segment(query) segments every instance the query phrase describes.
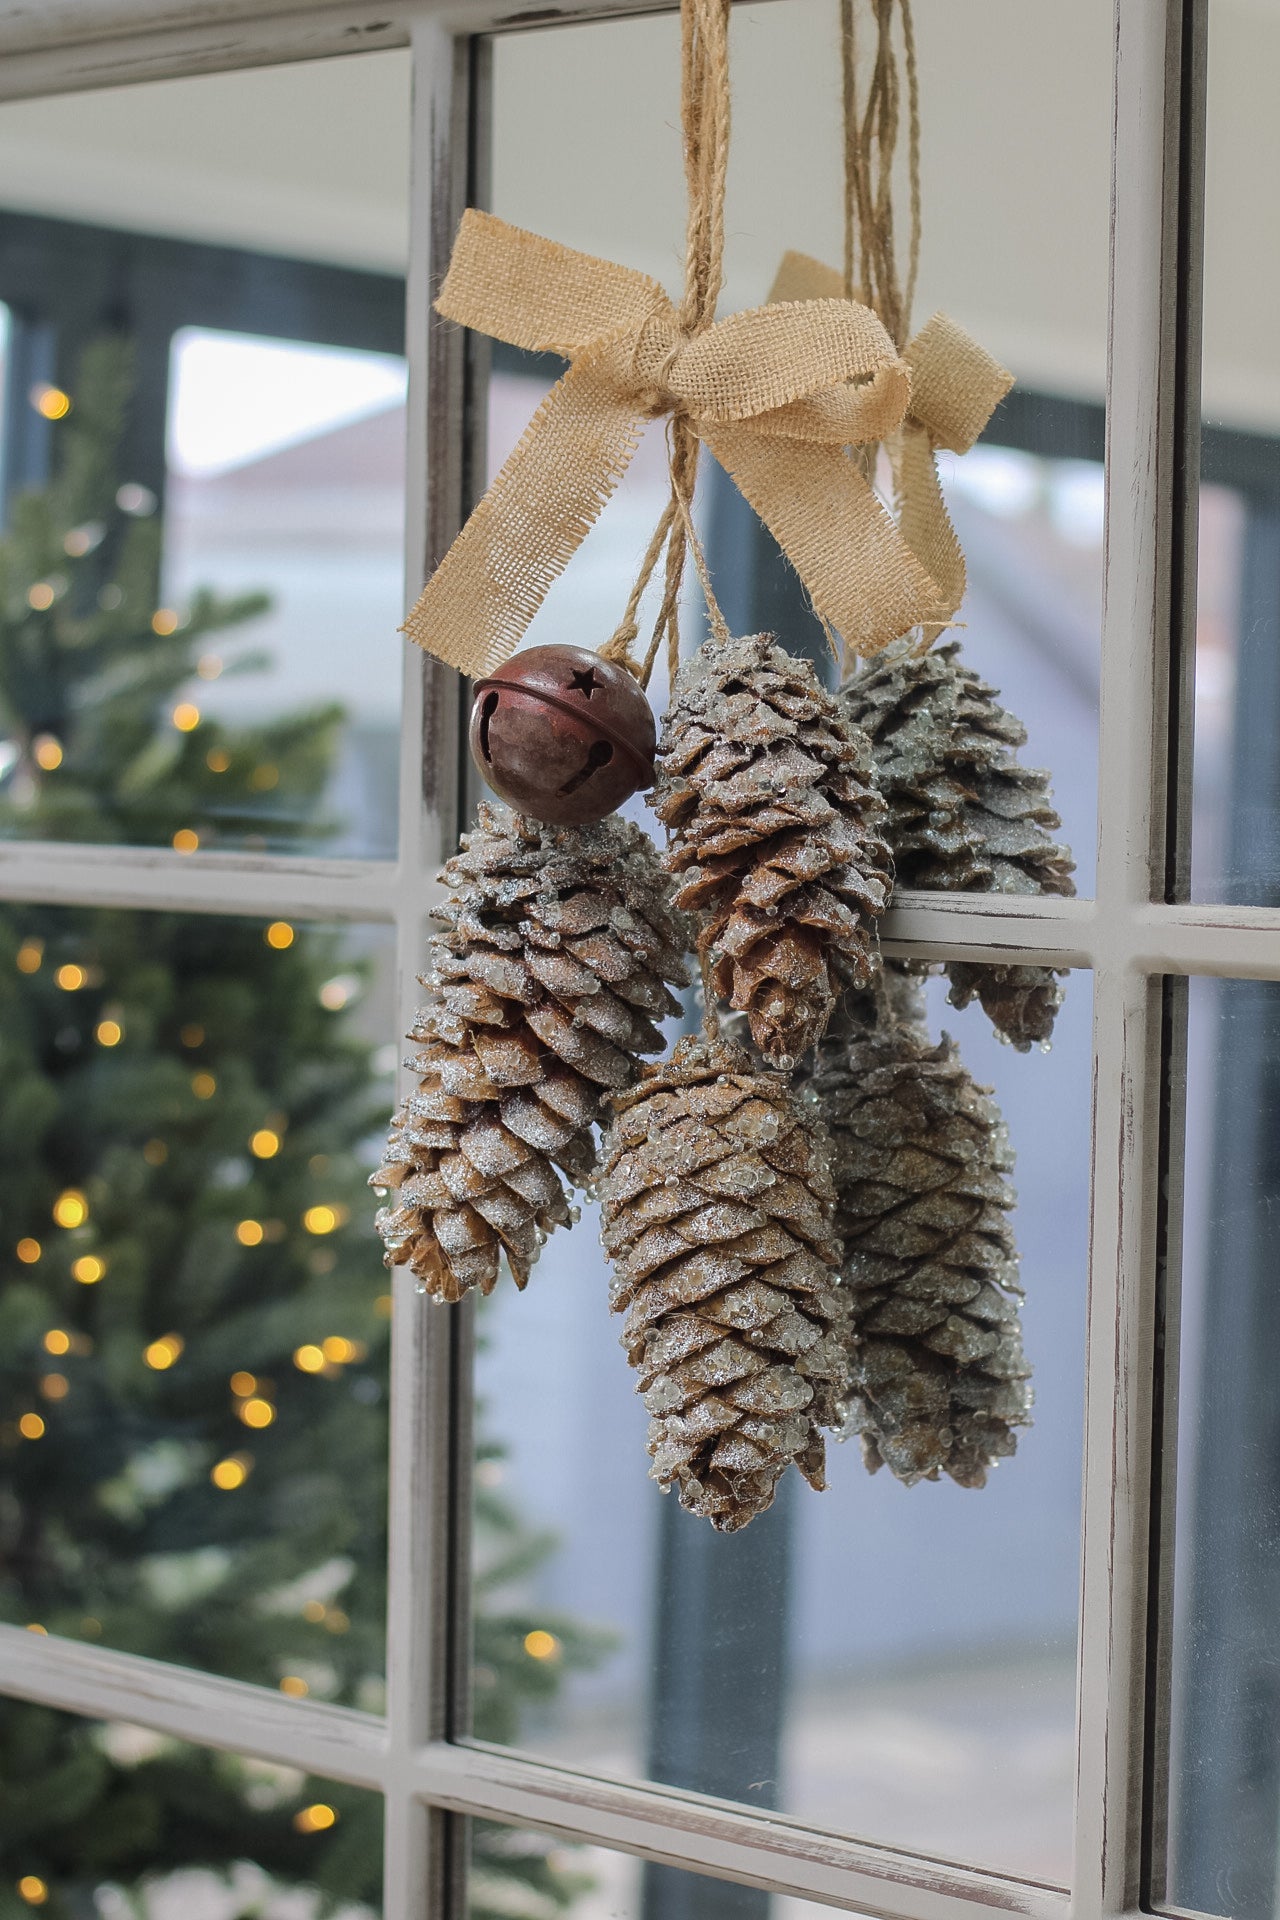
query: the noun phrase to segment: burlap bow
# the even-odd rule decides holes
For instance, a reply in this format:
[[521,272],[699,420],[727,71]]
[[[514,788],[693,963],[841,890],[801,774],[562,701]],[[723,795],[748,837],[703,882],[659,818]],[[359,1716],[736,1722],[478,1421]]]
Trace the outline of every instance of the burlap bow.
[[642,273],[559,245],[474,210],[465,213],[436,307],[442,315],[526,350],[558,352],[571,361],[414,606],[404,630],[430,653],[472,676],[493,672],[516,648],[541,604],[623,476],[647,418],[679,413],[725,467],[795,566],[819,613],[858,653],[872,653],[918,623],[944,618],[935,582],[844,449],[886,439],[906,418],[912,376],[874,313],[840,295],[769,305],[736,314],[695,333],[681,328],[672,304],[659,284]]
[[[900,530],[935,586],[939,618],[922,620],[925,640],[931,642],[950,621],[963,599],[966,583],[965,559],[942,498],[936,460],[938,448],[964,454],[976,442],[999,402],[1014,384],[1014,377],[947,316],[937,312],[902,351],[913,375],[909,411],[891,446]],[[785,254],[769,296],[774,303],[831,299],[843,292],[842,274],[807,255],[792,251]]]

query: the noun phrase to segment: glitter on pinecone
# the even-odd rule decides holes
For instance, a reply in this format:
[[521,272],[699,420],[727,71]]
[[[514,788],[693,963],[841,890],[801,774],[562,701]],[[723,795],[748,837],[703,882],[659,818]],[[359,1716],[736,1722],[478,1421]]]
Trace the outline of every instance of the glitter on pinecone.
[[709,963],[711,987],[730,1007],[747,1012],[754,1042],[769,1063],[787,1069],[823,1032],[843,981],[865,986],[876,964],[871,925],[888,903],[892,882],[869,746],[845,718],[808,663],[791,657],[766,634],[743,639],[707,641],[679,675],[660,741],[655,810],[669,830],[668,869],[678,878],[677,904],[702,916],[697,949]]
[[1016,1450],[1016,1427],[1029,1423],[1031,1395],[1018,1318],[1018,1256],[1008,1217],[1015,1200],[1008,1178],[1013,1158],[1004,1124],[987,1090],[974,1084],[948,1035],[933,1047],[923,1023],[922,995],[914,979],[890,968],[872,991],[852,997],[815,1055],[812,1085],[832,1140],[837,1229],[844,1239],[843,1279],[850,1306],[852,1397],[848,1429],[861,1434],[865,1461],[873,1473],[883,1464],[907,1485],[946,1474],[963,1486],[982,1486],[990,1467]]
[[610,1304],[625,1316],[623,1340],[650,1415],[651,1476],[720,1531],[735,1532],[772,1503],[779,1479],[792,1459],[812,1486],[824,1486],[825,1448],[820,1428],[838,1425],[847,1393],[843,1295],[836,1281],[828,1142],[781,1076],[757,1070],[744,1049],[722,1039],[685,1037],[668,1061],[645,1069],[638,1084],[613,1100],[617,1114],[604,1146],[603,1242],[614,1267]]
[[617,816],[582,827],[543,827],[499,805],[480,805],[477,824],[440,876],[449,890],[422,984],[436,995],[409,1035],[421,1049],[409,1063],[422,1079],[395,1115],[383,1163],[369,1184],[394,1193],[377,1218],[389,1265],[408,1264],[428,1293],[452,1302],[472,1288],[492,1292],[503,1253],[521,1289],[548,1233],[572,1218],[564,1185],[585,1186],[596,1168],[593,1126],[604,1119],[607,1097],[632,1083],[643,1055],[662,1051],[658,1021],[681,1010],[667,986],[686,983],[686,931],[649,838]]
[[[879,784],[889,807],[887,831],[900,888],[911,889],[1071,895],[1073,864],[1067,850],[1049,837],[1062,825],[1049,797],[1048,774],[1020,765],[1015,752],[1027,740],[1023,724],[998,704],[995,691],[962,662],[954,640],[923,654],[894,649],[847,682],[839,697],[845,713],[870,737]],[[1063,994],[1059,973],[1049,968],[953,961],[947,965],[952,1003],[961,1008],[977,997],[999,1034],[1024,1051],[1050,1037]]]

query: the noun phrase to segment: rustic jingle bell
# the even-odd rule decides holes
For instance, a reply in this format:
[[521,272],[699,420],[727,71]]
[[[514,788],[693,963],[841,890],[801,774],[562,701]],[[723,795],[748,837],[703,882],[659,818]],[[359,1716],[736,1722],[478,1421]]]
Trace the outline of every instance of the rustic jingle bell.
[[577,825],[604,817],[634,793],[652,784],[657,728],[644,691],[629,670],[587,649],[569,645],[547,645],[524,650],[505,663],[498,673],[477,683],[470,724],[470,748],[477,767],[492,790],[521,813],[555,825]]

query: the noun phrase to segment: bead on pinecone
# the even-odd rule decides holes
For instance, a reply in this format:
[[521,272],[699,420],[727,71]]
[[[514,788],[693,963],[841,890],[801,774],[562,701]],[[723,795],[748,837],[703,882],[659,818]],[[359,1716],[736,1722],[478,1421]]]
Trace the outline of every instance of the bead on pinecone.
[[676,903],[701,917],[696,947],[707,963],[712,990],[731,1007],[747,1014],[755,1046],[770,1064],[787,1070],[822,1034],[842,984],[866,985],[877,962],[872,925],[888,904],[892,879],[870,749],[819,681],[811,665],[788,654],[767,634],[744,639],[709,639],[679,674],[661,735],[654,808],[670,834],[666,863],[677,881]]
[[[1067,850],[1050,837],[1062,824],[1050,801],[1048,774],[1020,765],[1015,752],[1027,741],[1024,725],[999,704],[994,690],[964,663],[954,640],[922,654],[895,647],[846,682],[839,697],[844,712],[870,738],[879,785],[889,807],[886,833],[893,853],[898,887],[909,889],[1072,895],[1073,864]],[[1000,1035],[1022,1051],[1048,1040],[1064,994],[1059,973],[1050,968],[954,961],[947,964],[951,1003],[961,1008],[977,997]]]
[[851,997],[815,1054],[811,1084],[832,1141],[837,1230],[844,1238],[843,1282],[849,1300],[852,1395],[847,1431],[860,1433],[869,1470],[885,1465],[907,1485],[946,1474],[964,1487],[982,1486],[989,1468],[1016,1450],[1016,1428],[1030,1423],[1031,1392],[1019,1325],[1018,1256],[1008,1217],[1015,1200],[1008,1178],[1014,1160],[1004,1124],[987,1090],[972,1081],[949,1035],[933,1046],[924,1024],[923,998],[916,980],[890,964],[871,992]]
[[369,1183],[392,1194],[376,1218],[388,1265],[408,1264],[427,1293],[454,1302],[472,1288],[492,1292],[504,1253],[517,1286],[523,1288],[547,1233],[572,1218],[564,1183],[584,1188],[596,1170],[594,1126],[605,1118],[607,1097],[631,1084],[645,1055],[663,1050],[657,1022],[681,1011],[668,986],[686,984],[687,928],[670,903],[670,887],[648,836],[616,816],[581,827],[542,826],[496,804],[480,804],[477,824],[440,875],[448,890],[422,982],[435,996],[409,1034],[420,1050],[409,1062],[421,1079],[394,1117],[383,1163]]
[[614,1099],[615,1117],[603,1149],[602,1238],[613,1267],[611,1306],[625,1315],[622,1339],[650,1415],[651,1476],[721,1532],[737,1531],[772,1503],[778,1481],[792,1459],[815,1489],[824,1486],[825,1450],[821,1429],[840,1424],[847,1391],[843,1294],[837,1283],[828,1142],[812,1114],[803,1110],[786,1078],[755,1068],[745,1049],[719,1038],[686,1036],[667,1061],[645,1069],[637,1085]]

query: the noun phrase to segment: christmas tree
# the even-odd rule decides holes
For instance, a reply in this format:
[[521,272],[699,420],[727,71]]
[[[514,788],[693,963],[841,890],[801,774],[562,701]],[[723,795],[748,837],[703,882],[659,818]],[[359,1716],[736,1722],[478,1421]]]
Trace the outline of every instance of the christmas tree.
[[[0,1619],[330,1701],[378,1711],[385,1597],[386,1361],[390,1314],[365,1181],[386,1122],[391,1087],[351,1017],[370,966],[327,929],[166,912],[0,905]],[[206,643],[263,611],[267,598],[198,592],[181,612],[157,607],[162,515],[117,468],[131,385],[128,347],[112,339],[89,348],[58,433],[52,481],[16,500],[0,549],[0,835],[195,849],[315,838],[342,712],[328,705],[234,729],[202,714],[192,689],[222,670]],[[112,1881],[133,1901],[143,1882],[189,1866],[230,1873],[248,1859],[278,1883],[316,1888],[322,1909],[345,1899],[376,1904],[381,1875],[381,1808],[376,1796],[6,1700],[0,1703],[0,1914],[96,1915],[94,1888]],[[488,1592],[480,1596],[478,1734],[511,1738],[521,1710],[595,1650],[573,1623],[527,1619],[511,1598],[549,1547],[492,1491],[482,1494]],[[574,1883],[541,1858],[507,1857],[500,1834],[478,1843],[513,1915],[568,1903]]]

